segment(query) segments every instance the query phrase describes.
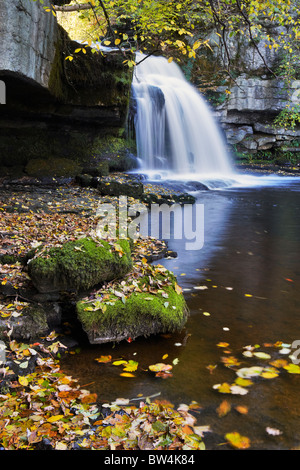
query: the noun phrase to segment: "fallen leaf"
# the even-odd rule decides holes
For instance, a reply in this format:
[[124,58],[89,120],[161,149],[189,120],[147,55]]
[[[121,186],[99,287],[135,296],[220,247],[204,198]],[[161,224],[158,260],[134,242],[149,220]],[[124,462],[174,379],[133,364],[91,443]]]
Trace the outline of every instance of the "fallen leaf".
[[266,431],[268,434],[276,436],[276,435],[280,435],[283,433],[279,430],[274,428],[268,427],[267,426]]
[[231,404],[226,400],[224,400],[219,406],[216,411],[219,417],[223,417],[227,415],[230,412],[231,408]]
[[289,364],[286,366],[284,366],[284,370],[285,368],[289,373],[296,374],[300,374],[300,366],[295,364]]
[[100,358],[95,358],[95,361],[101,363],[106,363],[111,362],[112,358],[112,356],[110,355],[104,355],[102,356],[98,357]]
[[231,446],[238,449],[246,449],[250,447],[250,439],[247,437],[241,435],[237,432],[233,432],[231,433],[227,433],[225,436],[225,437]]
[[239,405],[234,408],[241,414],[247,414],[248,412],[248,407],[246,406]]
[[158,364],[151,365],[149,366],[149,370],[153,372],[158,372],[167,371],[172,369],[172,365],[163,363],[156,363]]

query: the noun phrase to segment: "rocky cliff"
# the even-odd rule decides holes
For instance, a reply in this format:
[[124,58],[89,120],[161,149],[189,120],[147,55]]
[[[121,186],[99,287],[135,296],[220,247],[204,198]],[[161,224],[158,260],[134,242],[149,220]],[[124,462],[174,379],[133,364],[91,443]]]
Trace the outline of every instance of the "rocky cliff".
[[[279,159],[282,153],[290,152],[292,159],[296,160],[300,147],[299,139],[300,135],[300,128],[296,126],[293,130],[274,125],[274,120],[288,105],[292,108],[300,105],[300,76],[288,83],[281,76],[281,67],[286,59],[281,52],[269,47],[269,42],[263,38],[252,43],[246,39],[247,34],[227,37],[227,51],[230,55],[232,72],[231,79],[226,80],[226,75],[222,74],[223,82],[213,93],[208,94],[216,111],[216,117],[221,122],[228,144],[239,154],[248,154],[271,157],[277,154]],[[211,76],[216,73],[217,67],[221,70],[228,66],[228,61],[219,36],[212,30],[208,35],[213,50],[206,55],[203,65]],[[265,26],[270,37],[279,42],[280,35],[286,32],[282,26],[274,25],[269,21]]]
[[[1,76],[18,76],[26,80],[31,80],[35,83],[44,87],[48,86],[53,61],[55,53],[55,45],[58,33],[56,19],[51,15],[47,15],[43,7],[40,3],[29,0],[14,0],[6,1],[2,0],[0,4],[0,72]],[[44,5],[50,4],[47,0]]]
[[[64,60],[66,56],[74,51],[78,46],[57,23],[56,18],[45,9],[51,4],[49,0],[42,2],[30,0],[0,1],[0,79],[6,90],[6,104],[1,104],[0,131],[0,176],[14,174],[27,174],[34,175],[43,166],[49,171],[49,161],[57,161],[57,168],[50,168],[55,175],[68,174],[72,175],[80,169],[101,160],[103,153],[108,155],[113,146],[112,158],[121,151],[125,168],[127,164],[122,135],[128,106],[131,83],[131,74],[122,64],[123,59],[119,54],[107,56],[92,53],[88,47],[86,54],[77,54],[72,62]],[[133,162],[129,158],[128,165]]]

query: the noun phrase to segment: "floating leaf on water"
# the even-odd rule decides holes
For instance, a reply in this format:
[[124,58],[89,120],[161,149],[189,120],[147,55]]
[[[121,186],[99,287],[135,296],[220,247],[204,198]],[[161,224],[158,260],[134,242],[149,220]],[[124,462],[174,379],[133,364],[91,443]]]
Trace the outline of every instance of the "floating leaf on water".
[[239,360],[233,356],[228,356],[230,357],[221,357],[221,360],[226,367],[230,367],[239,366],[240,364]]
[[278,370],[274,368],[265,368],[263,372],[261,373],[261,377],[268,379],[274,378],[278,376],[279,374]]
[[250,439],[247,437],[241,435],[237,432],[233,432],[231,433],[227,433],[225,436],[225,437],[229,443],[231,445],[235,448],[240,449],[246,449],[250,447]]
[[125,377],[131,378],[136,376],[135,375],[128,372],[124,372],[120,374],[120,376]]
[[229,384],[225,382],[226,383],[218,384],[213,385],[213,389],[217,389],[219,392],[220,393],[231,393],[230,386],[230,384]]
[[244,351],[242,354],[246,357],[252,357],[253,355],[253,353],[251,351],[247,350],[248,351]]
[[251,380],[239,377],[235,380],[235,384],[240,386],[245,387],[253,385],[253,382]]
[[271,362],[270,361],[270,365],[271,365],[277,368],[282,368],[288,365],[288,364],[287,360],[283,359],[279,359],[275,360]]
[[151,365],[149,366],[149,370],[153,372],[158,372],[171,370],[172,369],[172,365],[163,363],[157,363],[153,365]]
[[125,360],[119,360],[115,361],[111,364],[118,366],[123,364],[127,364],[127,361]]
[[272,356],[268,354],[263,352],[254,352],[253,355],[261,359],[270,359],[271,357]]
[[208,312],[203,312],[203,315],[206,316],[210,316],[210,313]]
[[282,354],[289,354],[291,351],[291,349],[287,348],[284,348],[280,349],[279,353]]
[[240,386],[236,385],[232,385],[230,388],[230,392],[235,395],[244,395],[248,393],[248,390]]
[[280,435],[283,433],[279,430],[274,428],[268,427],[267,426],[266,431],[267,433],[274,436],[279,435]]
[[216,345],[219,347],[224,347],[225,348],[229,346],[229,343],[225,342],[220,342]]
[[289,373],[296,374],[300,374],[300,366],[295,364],[289,364],[286,366],[284,366],[284,370],[285,368]]
[[248,412],[248,407],[240,405],[238,406],[236,406],[235,409],[241,414],[247,414]]
[[224,400],[219,406],[216,411],[219,417],[223,417],[227,415],[230,412],[231,408],[231,404],[226,400]]
[[112,356],[110,355],[103,355],[98,358],[95,358],[95,361],[99,363],[106,363],[111,362],[112,358]]
[[239,376],[237,377],[247,378],[256,376],[260,376],[262,372],[264,369],[263,367],[255,366],[252,367],[244,368],[239,369],[236,373]]
[[125,367],[124,366],[124,371],[131,372],[135,371],[135,369],[136,371],[138,367],[138,363],[137,361],[129,360]]

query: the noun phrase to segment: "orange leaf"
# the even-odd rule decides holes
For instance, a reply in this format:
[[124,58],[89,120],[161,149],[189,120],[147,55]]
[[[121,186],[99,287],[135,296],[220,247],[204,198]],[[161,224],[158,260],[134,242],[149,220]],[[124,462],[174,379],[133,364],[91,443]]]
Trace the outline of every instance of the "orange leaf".
[[240,406],[236,406],[235,409],[241,414],[247,414],[248,412],[248,407],[239,405]]
[[100,363],[106,363],[111,362],[112,358],[112,356],[110,355],[103,355],[98,358],[95,358],[95,362],[96,361]]
[[95,403],[97,400],[97,395],[96,393],[90,394],[86,395],[81,399],[82,403],[88,404],[91,403]]
[[194,434],[194,432],[192,428],[190,426],[186,425],[182,427],[182,431],[186,434]]
[[222,417],[228,414],[228,413],[231,409],[231,407],[230,403],[226,400],[224,400],[219,406],[217,409],[218,416],[221,417]]

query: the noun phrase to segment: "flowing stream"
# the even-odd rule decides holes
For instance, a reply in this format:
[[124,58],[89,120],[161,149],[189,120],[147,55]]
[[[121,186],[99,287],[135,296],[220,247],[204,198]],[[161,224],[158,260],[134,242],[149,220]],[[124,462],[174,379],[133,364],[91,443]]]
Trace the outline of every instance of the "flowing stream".
[[[85,345],[79,354],[67,357],[62,363],[64,370],[80,380],[81,385],[89,384],[88,389],[97,393],[100,401],[109,402],[121,397],[131,399],[140,396],[156,395],[177,405],[194,401],[200,403],[199,424],[210,426],[213,432],[205,434],[206,448],[211,449],[222,449],[226,432],[237,431],[250,438],[252,449],[283,449],[300,448],[300,412],[299,375],[283,372],[276,378],[259,380],[250,387],[246,395],[223,395],[213,388],[216,384],[235,381],[234,370],[223,366],[221,358],[227,354],[217,344],[226,342],[231,356],[242,358],[242,366],[257,365],[259,361],[245,359],[240,355],[246,345],[259,345],[265,352],[264,345],[281,341],[288,344],[300,339],[299,314],[300,296],[299,283],[300,279],[299,258],[300,234],[300,180],[296,177],[239,175],[233,168],[229,157],[224,150],[222,137],[201,97],[185,81],[178,67],[160,58],[154,57],[138,65],[133,84],[134,94],[137,103],[136,132],[141,171],[155,180],[155,176],[183,185],[190,180],[206,182],[211,191],[193,191],[198,203],[204,206],[204,245],[199,250],[186,250],[186,239],[168,239],[169,248],[178,253],[177,258],[156,261],[176,273],[190,309],[190,316],[183,331],[170,335],[158,335],[112,345]],[[139,361],[139,367],[133,378],[121,377],[119,368],[110,364],[100,364],[95,361],[98,356],[111,354],[113,358]],[[170,362],[174,360],[173,375],[166,379],[158,378],[148,371],[148,366],[157,362]],[[231,402],[232,410],[221,419],[216,410],[225,398]],[[248,413],[243,415],[234,408],[239,405],[248,407]]]

